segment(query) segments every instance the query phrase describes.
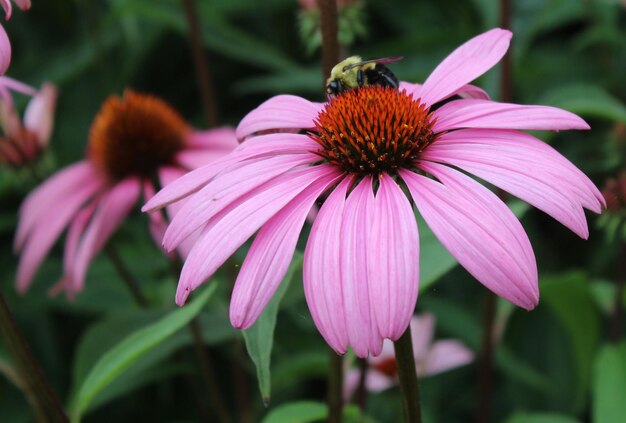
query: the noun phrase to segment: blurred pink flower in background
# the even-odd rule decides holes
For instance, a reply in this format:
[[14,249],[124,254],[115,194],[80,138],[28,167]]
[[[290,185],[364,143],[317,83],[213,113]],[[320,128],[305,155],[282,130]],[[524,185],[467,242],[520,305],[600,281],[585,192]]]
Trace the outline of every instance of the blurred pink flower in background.
[[[11,55],[11,48],[9,39],[2,25],[0,25],[0,75],[3,75],[6,71],[10,63]],[[12,4],[10,0],[0,0],[0,5],[5,10],[6,20],[9,20],[12,14]],[[31,0],[15,0],[16,5],[22,10],[28,10],[31,6]],[[2,86],[2,81],[0,77],[0,86]]]
[[[10,19],[12,12],[12,5],[11,0],[0,0],[0,4],[5,11],[6,19]],[[30,9],[31,5],[31,0],[12,0],[20,9],[24,11]]]
[[3,131],[3,136],[0,136],[0,164],[4,164],[15,168],[23,166],[36,159],[47,146],[53,130],[57,95],[56,87],[46,82],[40,90],[34,94],[24,113],[23,123],[20,119],[13,105],[12,99],[0,95],[0,126]]
[[[189,197],[166,231],[163,243],[171,251],[198,230],[202,231],[186,259],[178,285],[176,304],[183,305],[190,293],[207,280],[248,238],[258,231],[237,278],[231,299],[230,316],[233,326],[245,329],[254,323],[286,274],[308,212],[321,195],[325,200],[314,222],[304,253],[303,280],[306,298],[315,324],[328,344],[341,355],[351,346],[358,357],[381,354],[385,337],[396,341],[409,325],[417,300],[419,280],[419,236],[411,199],[438,239],[473,276],[498,295],[529,311],[537,305],[539,296],[537,266],[530,242],[518,219],[494,193],[455,168],[459,168],[501,188],[544,211],[584,238],[589,236],[584,207],[599,214],[605,201],[599,191],[581,171],[547,144],[519,130],[590,129],[581,117],[555,107],[508,104],[491,101],[481,88],[466,85],[495,65],[507,53],[512,33],[495,28],[472,39],[453,51],[432,73],[422,85],[402,83],[400,91],[376,86],[350,90],[324,104],[289,95],[274,96],[247,115],[239,124],[236,135],[244,141],[234,152],[210,166],[193,171],[166,187],[143,207],[146,212]],[[450,101],[435,110],[430,107],[462,92],[466,98]]]
[[[64,263],[64,275],[53,291],[65,291],[70,298],[83,289],[86,272],[91,261],[133,209],[140,196],[147,200],[155,193],[155,180],[162,186],[192,169],[210,162],[230,152],[238,144],[233,129],[221,128],[202,132],[193,130],[167,103],[155,97],[127,90],[122,98],[111,96],[103,104],[91,127],[87,158],[64,169],[52,176],[26,198],[19,212],[19,220],[14,249],[21,254],[17,275],[17,288],[22,294],[28,289],[38,268],[52,246],[66,228]],[[158,244],[166,225],[165,217],[160,214],[150,215],[152,233]]]
[[[468,364],[474,360],[474,355],[461,341],[449,339],[434,341],[435,317],[429,313],[412,317],[410,324],[417,376],[429,376],[447,371]],[[365,389],[370,392],[380,392],[398,384],[398,379],[394,347],[391,341],[385,339],[380,356],[368,358],[368,366],[365,378]],[[344,385],[344,397],[347,401],[354,393],[358,386],[361,376],[361,371],[357,369],[350,369],[346,375]]]

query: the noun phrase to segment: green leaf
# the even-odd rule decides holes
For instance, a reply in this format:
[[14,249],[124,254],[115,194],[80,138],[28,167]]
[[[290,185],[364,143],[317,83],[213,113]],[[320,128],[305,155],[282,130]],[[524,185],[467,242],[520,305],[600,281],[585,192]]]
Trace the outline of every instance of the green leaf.
[[254,325],[248,329],[243,331],[246,347],[249,355],[256,367],[261,395],[265,404],[269,403],[271,390],[270,367],[270,362],[274,336],[277,315],[280,302],[286,291],[295,273],[301,271],[303,256],[297,251],[284,278],[273,297]]
[[568,416],[556,414],[540,413],[531,414],[527,413],[517,413],[505,421],[505,423],[579,423],[579,421]]
[[104,389],[129,367],[152,349],[182,328],[198,314],[216,289],[217,284],[211,284],[191,304],[183,308],[173,311],[155,323],[134,332],[114,347],[106,352],[93,366],[78,389],[72,407],[72,421],[79,422],[81,416],[95,396]]
[[272,410],[262,421],[262,423],[308,423],[322,420],[326,418],[327,414],[327,409],[325,403],[310,401],[299,401],[282,405]]
[[624,401],[624,394],[626,391],[626,342],[617,346],[613,345],[606,346],[601,349],[596,360],[594,370],[593,393],[593,423],[610,423],[622,421],[626,415],[626,401]]
[[579,411],[584,407],[591,374],[592,363],[599,340],[600,318],[585,275],[581,273],[572,273],[550,278],[543,278],[541,286],[542,297],[546,304],[550,307],[566,330],[570,339],[577,370],[577,383],[574,390],[575,396],[572,400],[573,409]]
[[609,94],[600,87],[594,85],[580,84],[572,84],[557,88],[547,93],[538,103],[550,105],[563,108],[574,113],[589,117],[601,118],[626,123],[626,106],[617,99]]

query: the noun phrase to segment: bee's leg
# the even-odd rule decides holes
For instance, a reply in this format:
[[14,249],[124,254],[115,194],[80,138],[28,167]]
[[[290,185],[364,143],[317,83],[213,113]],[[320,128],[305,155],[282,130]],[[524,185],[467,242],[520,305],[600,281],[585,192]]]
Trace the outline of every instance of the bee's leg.
[[365,76],[363,70],[359,69],[357,73],[357,83],[359,87],[365,86],[364,85],[365,81],[364,78]]

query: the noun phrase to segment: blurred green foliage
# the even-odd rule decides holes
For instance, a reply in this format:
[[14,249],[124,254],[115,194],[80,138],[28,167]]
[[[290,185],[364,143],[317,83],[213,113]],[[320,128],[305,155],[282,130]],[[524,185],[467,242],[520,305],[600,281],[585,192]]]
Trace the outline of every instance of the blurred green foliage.
[[[521,216],[535,250],[539,266],[542,301],[532,314],[501,305],[498,317],[500,328],[495,364],[493,421],[511,423],[617,423],[624,415],[626,354],[609,334],[614,317],[616,289],[619,237],[609,240],[590,214],[591,240],[584,241],[533,208]],[[128,87],[153,93],[169,101],[198,128],[204,126],[183,11],[179,0],[34,0],[31,12],[16,11],[5,27],[13,44],[13,59],[8,75],[36,86],[50,80],[61,88],[55,130],[50,150],[37,169],[45,176],[83,156],[90,124],[103,99]],[[115,351],[175,315],[173,300],[176,280],[168,262],[149,238],[146,217],[136,213],[112,241],[137,278],[151,305],[149,310],[139,310],[105,257],[97,258],[89,271],[86,290],[73,302],[45,294],[61,274],[62,250],[55,247],[39,273],[32,290],[22,298],[13,289],[16,261],[11,246],[19,203],[38,183],[26,172],[1,171],[0,176],[0,283],[17,319],[49,379],[65,405],[84,388],[83,382]],[[626,7],[618,0],[528,0],[513,2],[512,23],[513,100],[519,103],[556,105],[582,115],[592,125],[591,132],[540,134],[599,184],[626,166]],[[268,378],[261,381],[267,393],[271,369],[271,404],[266,410],[256,387],[256,368],[243,349],[244,337],[228,325],[228,298],[234,276],[247,246],[214,277],[216,291],[198,314],[214,364],[217,382],[236,421],[299,422],[323,420],[328,349],[314,326],[305,304],[300,278],[295,277],[264,330],[253,335],[267,344],[257,351]],[[203,42],[211,68],[220,123],[234,125],[251,109],[275,93],[290,93],[321,101],[322,76],[319,55],[310,55],[298,32],[298,3],[294,0],[197,0]],[[405,56],[393,68],[400,79],[421,82],[448,52],[470,37],[499,24],[499,3],[494,0],[439,1],[369,0],[363,2],[365,36],[357,39],[346,53],[367,57]],[[145,355],[118,368],[120,376],[81,407],[86,422],[132,421],[197,421],[202,414],[212,416],[199,376],[189,332],[182,329],[145,349]],[[460,268],[420,221],[423,283],[417,311],[432,311],[438,319],[437,336],[459,338],[477,353],[480,349],[485,289]],[[426,422],[466,422],[475,419],[478,365],[474,364],[420,381]],[[3,422],[27,422],[33,419],[27,402],[11,375],[11,363],[0,345],[0,408]],[[398,388],[369,396],[363,413],[355,406],[346,409],[346,421],[397,422],[402,418]],[[500,95],[498,66],[476,82],[497,99]]]

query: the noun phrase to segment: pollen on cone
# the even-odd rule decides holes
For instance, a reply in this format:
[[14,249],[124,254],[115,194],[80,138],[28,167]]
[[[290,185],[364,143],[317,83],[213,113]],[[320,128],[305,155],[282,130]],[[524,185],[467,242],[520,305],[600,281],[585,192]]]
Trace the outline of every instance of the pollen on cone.
[[398,169],[415,160],[420,152],[435,140],[432,129],[434,122],[428,108],[404,92],[391,88],[372,86],[349,91],[334,98],[319,115],[316,122],[318,133],[311,136],[324,148],[317,153],[329,161],[349,172],[360,174],[378,174],[382,172],[394,173]]

